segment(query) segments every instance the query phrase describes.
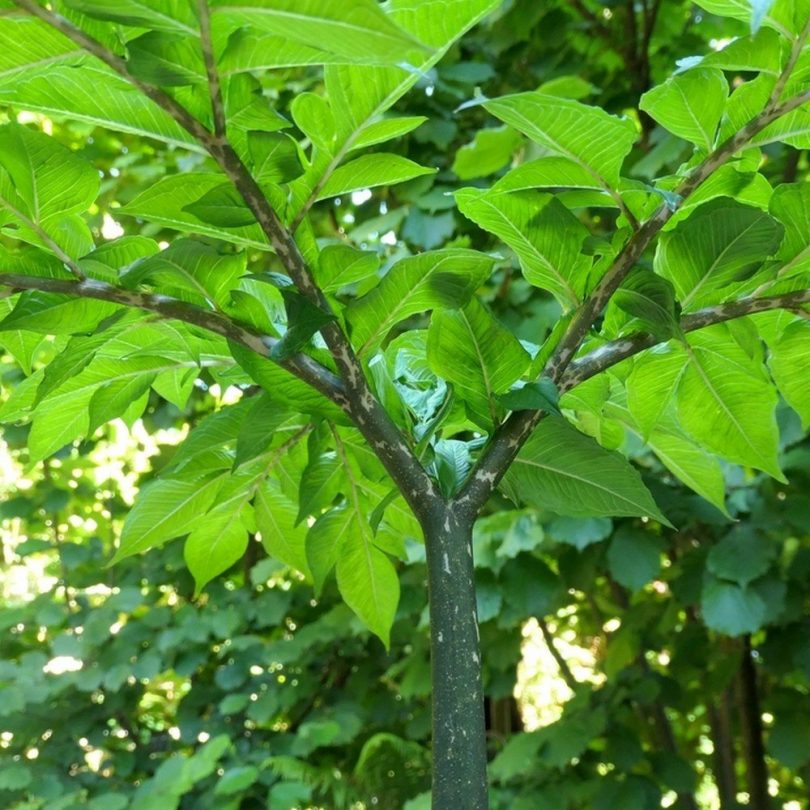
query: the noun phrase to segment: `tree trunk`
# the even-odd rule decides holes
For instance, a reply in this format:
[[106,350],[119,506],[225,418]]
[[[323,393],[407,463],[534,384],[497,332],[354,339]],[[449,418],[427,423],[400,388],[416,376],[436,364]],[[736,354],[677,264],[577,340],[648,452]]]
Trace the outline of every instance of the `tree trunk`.
[[743,655],[738,676],[739,709],[741,718],[743,749],[746,766],[750,810],[767,810],[772,806],[768,790],[768,774],[766,764],[756,667],[753,659],[750,634],[743,638]]
[[461,522],[449,508],[423,523],[427,556],[431,637],[433,754],[432,810],[486,810],[488,802],[485,720],[472,551],[472,520]]

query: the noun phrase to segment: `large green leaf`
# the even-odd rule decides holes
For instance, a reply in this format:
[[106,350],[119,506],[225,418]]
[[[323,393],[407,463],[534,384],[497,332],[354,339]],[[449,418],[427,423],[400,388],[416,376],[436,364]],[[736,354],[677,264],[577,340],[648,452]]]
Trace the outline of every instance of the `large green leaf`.
[[127,25],[154,29],[158,31],[177,32],[191,34],[196,33],[196,15],[193,9],[193,5],[185,0],[62,0],[67,7],[97,19]]
[[73,66],[57,63],[9,84],[0,90],[0,101],[48,115],[66,117],[119,131],[145,136],[199,150],[193,138],[154,102],[138,91],[128,82],[97,62]]
[[701,600],[701,612],[704,623],[711,629],[729,636],[737,636],[755,632],[761,628],[765,621],[767,610],[765,602],[755,590],[719,580],[708,576],[704,583]]
[[[728,514],[725,505],[725,482],[722,469],[717,458],[689,439],[677,423],[672,402],[679,378],[678,374],[665,373],[656,375],[661,369],[660,360],[657,365],[647,367],[643,373],[653,372],[652,383],[659,384],[659,377],[663,376],[663,385],[648,391],[643,383],[639,392],[637,379],[627,383],[627,395],[632,390],[636,398],[640,397],[646,408],[642,412],[653,420],[643,437],[647,445],[666,468],[682,482],[715,506],[724,514]],[[623,392],[605,404],[605,415],[616,418],[632,431],[641,437],[643,432],[625,404]],[[683,363],[681,355],[670,356],[670,360],[679,371]],[[649,354],[640,359],[645,360]]]
[[33,17],[5,17],[0,17],[0,87],[12,85],[28,75],[34,75],[51,65],[61,62],[79,63],[88,60],[83,50],[78,46],[51,26]]
[[215,475],[203,480],[159,479],[141,491],[123,526],[118,550],[112,562],[160,545],[171,539],[186,534],[205,519],[205,514],[213,503],[224,479],[223,475]]
[[[240,245],[266,250],[270,248],[259,225],[255,223],[233,227],[211,224],[192,213],[192,207],[208,194],[217,189],[223,189],[223,179],[221,175],[206,173],[194,173],[166,177],[145,190],[129,203],[121,208],[121,212],[148,220],[182,232],[206,235]],[[233,208],[251,214],[246,207],[239,206],[237,200],[233,197]],[[201,215],[209,212],[200,211]]]
[[99,176],[93,166],[50,137],[17,124],[8,124],[0,129],[0,165],[4,171],[0,175],[0,224],[7,225],[13,223],[15,236],[47,249],[51,248],[49,242],[56,243],[72,258],[77,258],[92,249],[94,243],[86,226],[75,214],[86,211],[98,194]]
[[777,459],[778,432],[774,412],[778,397],[760,364],[754,363],[722,325],[690,334],[688,352],[683,356],[686,365],[678,387],[677,402],[678,419],[685,430],[706,448],[732,461],[760,469],[784,481]]
[[529,367],[530,357],[517,340],[507,329],[498,323],[482,304],[473,299],[469,304],[458,310],[438,310],[433,313],[428,334],[428,360],[433,371],[453,384],[456,395],[464,402],[471,420],[490,430],[497,421],[498,411],[495,395],[505,392]]
[[775,189],[770,201],[770,212],[785,228],[784,238],[774,257],[782,263],[777,272],[780,279],[791,278],[810,270],[810,183],[804,182],[792,184],[782,184]]
[[697,210],[674,230],[661,236],[654,260],[656,271],[672,282],[684,309],[692,309],[721,299],[727,288],[747,278],[760,267],[763,262],[777,251],[783,232],[783,228],[762,210],[724,199],[720,199],[708,203]]
[[810,362],[810,325],[805,320],[789,325],[779,340],[770,349],[769,366],[775,382],[787,402],[800,416],[805,427],[810,426]]
[[0,324],[0,331],[25,329],[24,330],[53,335],[92,332],[101,322],[121,309],[120,305],[58,293],[50,293],[32,290],[21,294],[13,310]]
[[713,147],[717,128],[723,113],[728,92],[728,85],[722,72],[718,69],[698,68],[668,79],[665,83],[650,90],[642,96],[639,107],[669,131],[697,145],[709,153]]
[[337,168],[318,194],[318,199],[321,200],[362,189],[385,185],[394,185],[421,176],[434,173],[435,169],[423,167],[399,155],[384,153],[374,153],[361,156]]
[[599,190],[604,187],[591,172],[574,160],[558,156],[546,156],[519,165],[509,171],[492,186],[492,192],[518,191],[535,188],[573,188]]
[[259,32],[273,34],[285,40],[309,46],[315,44],[318,49],[354,60],[358,53],[367,54],[371,60],[393,64],[410,61],[426,48],[398,26],[375,0],[341,0],[340,4],[327,0],[275,0],[270,6],[263,0],[214,0],[212,5],[216,12],[214,18],[216,25],[231,30],[247,25]]
[[395,325],[409,316],[439,307],[448,308],[460,307],[467,303],[489,274],[494,261],[491,257],[475,251],[455,248],[424,253],[404,259],[394,265],[378,285],[366,295],[358,299],[347,308],[346,315],[351,328],[352,339],[361,354],[372,353]]
[[343,598],[369,629],[377,635],[388,649],[390,641],[390,633],[399,600],[399,581],[396,570],[389,557],[374,545],[370,526],[360,524],[360,531],[348,533],[341,548],[336,565],[336,575],[338,587]]
[[612,536],[607,555],[608,565],[612,576],[620,584],[632,590],[638,590],[652,580],[660,572],[662,545],[661,540],[650,532],[630,526],[623,526]]
[[[2,321],[0,321],[0,344],[16,361],[27,376],[31,375],[34,356],[43,339],[42,335],[24,330],[2,330]],[[11,298],[0,299],[0,317],[4,317],[12,311],[15,303]]]
[[214,246],[192,239],[176,239],[167,249],[135,263],[122,274],[122,281],[128,286],[150,283],[158,286],[162,293],[200,304],[222,308],[230,303],[230,291],[237,286],[238,280],[245,272],[246,258],[244,252],[236,253],[219,252]]
[[575,101],[535,92],[528,92],[503,97],[483,102],[489,112],[527,136],[556,155],[567,158],[594,177],[603,188],[618,188],[620,167],[638,136],[632,121],[611,116],[600,108],[587,106]]
[[257,490],[255,501],[256,524],[261,536],[262,544],[271,556],[300,571],[309,578],[310,572],[305,545],[307,529],[306,525],[298,525],[296,520],[298,508],[296,503],[284,493],[278,483],[268,478]]
[[793,30],[792,3],[779,3],[773,8],[773,0],[696,0],[697,5],[714,14],[721,16],[729,17],[749,23],[754,32],[762,24],[770,26],[783,33],[788,33]]
[[583,225],[557,200],[549,195],[532,192],[507,194],[475,189],[462,189],[455,194],[460,212],[501,239],[516,252],[527,281],[552,293],[564,308],[572,308],[577,305],[584,290],[591,264],[589,257],[582,254],[582,245],[588,234]]
[[638,516],[651,517],[668,524],[641,480],[639,473],[619,454],[604,449],[596,441],[574,429],[561,418],[550,416],[540,423],[505,476],[502,486],[512,500],[551,510],[562,515],[585,517],[616,516]]
[[127,47],[129,55],[128,66],[133,75],[151,84],[173,87],[202,84],[207,81],[205,67],[197,36],[151,31],[128,42]]

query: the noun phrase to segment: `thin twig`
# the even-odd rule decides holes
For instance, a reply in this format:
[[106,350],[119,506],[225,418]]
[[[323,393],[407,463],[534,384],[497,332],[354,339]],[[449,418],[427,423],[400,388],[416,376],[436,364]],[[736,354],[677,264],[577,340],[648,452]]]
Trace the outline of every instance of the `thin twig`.
[[[776,309],[794,310],[810,302],[810,290],[803,290],[772,296],[742,299],[702,309],[683,317],[680,323],[681,330],[686,333],[745,316]],[[559,391],[564,392],[626,359],[662,342],[659,338],[647,333],[637,333],[604,344],[573,362],[559,381]]]
[[226,119],[221,90],[219,75],[217,70],[211,35],[210,20],[210,14],[207,0],[198,0],[198,14],[200,26],[201,42],[201,47],[207,75],[214,123],[214,133],[217,138],[224,139],[226,134]]
[[793,43],[787,63],[779,76],[769,97],[768,106],[773,106],[777,104],[797,62],[801,55],[805,42],[810,34],[810,20],[809,18],[804,27]]
[[579,682],[574,675],[567,662],[556,646],[556,640],[550,630],[547,623],[543,617],[537,617],[538,624],[546,644],[560,671],[560,673],[567,685],[575,693],[579,685]]

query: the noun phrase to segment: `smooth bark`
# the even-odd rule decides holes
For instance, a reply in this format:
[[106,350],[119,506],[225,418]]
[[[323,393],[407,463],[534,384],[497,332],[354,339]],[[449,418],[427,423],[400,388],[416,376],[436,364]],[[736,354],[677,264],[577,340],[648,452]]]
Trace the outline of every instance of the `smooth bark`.
[[433,781],[432,810],[485,810],[488,806],[484,704],[481,671],[481,656],[476,604],[472,547],[472,520],[458,518],[449,506],[423,522],[427,555],[432,665]]

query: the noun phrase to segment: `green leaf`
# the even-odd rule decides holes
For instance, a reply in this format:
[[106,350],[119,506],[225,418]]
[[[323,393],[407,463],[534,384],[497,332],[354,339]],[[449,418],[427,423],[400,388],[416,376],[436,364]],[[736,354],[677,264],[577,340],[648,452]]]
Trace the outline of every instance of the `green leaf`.
[[810,375],[806,372],[810,366],[810,325],[806,321],[794,323],[787,327],[780,339],[771,347],[768,364],[779,391],[791,407],[800,415],[804,428],[810,426]]
[[112,560],[113,564],[124,558],[160,545],[173,538],[187,534],[205,519],[205,514],[212,505],[223,482],[223,475],[217,475],[204,479],[189,480],[175,479],[158,479],[140,492],[124,523],[117,552]]
[[[368,133],[375,138],[383,114],[441,59],[453,42],[496,7],[499,0],[446,0],[442,3],[422,3],[415,5],[408,0],[392,0],[388,7],[391,18],[412,36],[432,47],[433,51],[412,63],[415,70],[407,71],[392,67],[377,67],[370,65],[330,65],[324,70],[327,94],[337,119],[334,123],[335,137],[329,143],[328,153],[344,155],[365,141]],[[317,161],[301,180],[294,183],[294,197],[297,202],[292,211],[292,217],[313,201],[317,189],[322,187],[338,164],[328,157]]]
[[482,104],[489,112],[527,136],[556,155],[567,158],[591,175],[601,187],[617,188],[622,163],[637,138],[636,128],[629,120],[617,118],[598,108],[585,105],[575,101],[535,92],[526,92],[487,101]]
[[[2,330],[2,321],[0,321],[0,344],[14,359],[27,376],[31,376],[34,357],[43,340],[43,336],[24,330]],[[0,317],[8,315],[16,303],[10,298],[1,298],[0,303]]]
[[190,135],[153,101],[133,89],[129,82],[97,63],[84,62],[78,67],[57,62],[9,84],[0,91],[0,101],[51,116],[62,116],[115,130],[156,139],[188,148],[199,149],[194,138]]
[[197,36],[151,31],[127,42],[127,49],[129,53],[128,66],[134,75],[143,80],[152,84],[171,87],[176,87],[206,83],[206,72]]
[[343,598],[349,606],[372,632],[379,637],[388,650],[390,642],[390,629],[396,613],[400,589],[397,573],[389,557],[374,545],[370,527],[358,521],[360,531],[349,533],[341,547],[336,566],[337,585]]
[[277,429],[290,415],[289,411],[282,407],[271,397],[266,394],[261,394],[251,403],[250,408],[241,424],[236,440],[236,451],[234,461],[234,469],[261,454],[272,444]]
[[275,360],[280,361],[286,359],[302,349],[319,330],[329,323],[334,322],[336,316],[325,311],[299,293],[288,288],[283,288],[281,292],[284,299],[287,316],[287,330],[281,339],[274,346],[271,352],[271,357]]
[[244,498],[236,498],[235,509],[233,503],[219,504],[205,516],[205,521],[190,533],[185,543],[184,550],[185,561],[196,582],[195,595],[199,593],[208,582],[229,568],[244,555],[248,544],[248,531],[241,518],[247,509]]
[[538,508],[546,508],[563,515],[586,517],[615,516],[650,516],[668,525],[668,521],[658,509],[636,470],[619,454],[604,449],[593,440],[571,427],[561,418],[549,417],[540,423],[505,476],[502,486],[509,497],[516,502],[524,502]]
[[508,172],[492,186],[492,192],[518,191],[536,188],[574,188],[594,190],[601,190],[603,186],[592,173],[574,160],[557,156],[547,156],[521,164]]
[[359,531],[357,512],[345,506],[330,510],[319,517],[311,526],[306,537],[306,556],[313,578],[316,594],[320,595],[327,577],[334,567],[349,534]]
[[24,78],[41,72],[44,64],[54,65],[63,62],[77,63],[87,59],[82,49],[50,25],[36,18],[27,16],[14,17],[5,16],[0,19],[0,86],[11,86]]
[[810,270],[810,183],[804,182],[792,184],[782,184],[774,190],[770,203],[770,213],[785,227],[784,238],[774,256],[784,264],[778,269],[778,279],[787,279],[804,273]]
[[551,414],[560,415],[559,404],[559,391],[553,381],[548,377],[543,377],[536,381],[527,383],[521,387],[512,389],[508,392],[497,397],[498,401],[506,408],[513,411],[524,410],[544,410]]
[[321,288],[325,291],[330,292],[338,290],[342,287],[365,279],[373,275],[379,269],[380,259],[376,253],[369,251],[360,251],[347,245],[328,245],[320,252],[318,261],[317,280]]
[[[366,54],[362,53],[339,55],[319,48],[314,43],[302,44],[274,34],[264,33],[248,28],[241,28],[233,32],[228,39],[227,45],[219,61],[220,72],[226,76],[236,73],[275,69],[281,67],[287,67],[352,62],[367,64],[369,60]],[[387,65],[387,58],[381,61]]]
[[748,277],[760,267],[764,260],[775,253],[782,239],[783,228],[766,213],[756,208],[721,199],[706,203],[674,230],[661,236],[654,262],[656,271],[672,282],[684,311],[715,302],[726,288]]
[[754,590],[718,580],[708,575],[704,583],[701,599],[701,611],[704,623],[711,629],[729,636],[738,636],[755,632],[763,626],[766,614],[766,606],[763,600]]
[[667,413],[674,411],[673,407],[674,398],[687,364],[687,360],[678,345],[672,343],[659,346],[635,358],[632,370],[626,381],[627,399],[628,407],[643,439],[647,439],[659,424],[665,424],[667,420]]
[[150,28],[160,31],[177,31],[195,34],[196,20],[189,3],[178,0],[63,0],[66,6],[96,19],[133,26]]
[[556,199],[549,195],[532,193],[503,194],[472,189],[462,189],[455,194],[459,209],[464,215],[500,238],[516,252],[526,279],[532,284],[552,292],[564,308],[572,308],[578,305],[591,265],[590,258],[582,254],[582,245],[588,234],[583,225]]
[[713,148],[715,137],[728,95],[728,85],[723,74],[719,69],[697,68],[671,78],[664,83],[648,91],[641,97],[640,108],[670,132],[695,144],[707,152]]
[[121,274],[121,281],[125,286],[134,287],[148,282],[159,288],[162,293],[199,304],[224,308],[230,303],[230,293],[237,286],[239,278],[245,274],[246,260],[245,253],[221,252],[214,246],[191,238],[179,238],[172,242],[165,250],[134,263]]
[[[130,406],[146,394],[155,378],[157,372],[151,373],[146,373],[99,385],[91,397],[88,407],[88,420],[87,435],[92,435],[98,427],[124,414]],[[147,360],[147,365],[152,361]]]
[[[90,404],[97,390],[104,385],[124,385],[125,381],[146,377],[151,380],[158,371],[189,365],[188,361],[176,361],[153,356],[141,357],[134,356],[125,360],[119,357],[99,356],[80,374],[68,380],[39,403],[33,413],[33,421],[28,443],[30,461],[41,460],[78,437],[87,434],[90,423]],[[32,376],[31,381],[36,385],[38,379]],[[129,404],[123,401],[123,409]]]
[[477,132],[472,142],[461,147],[456,154],[452,167],[453,172],[462,180],[486,176],[502,168],[511,161],[512,155],[520,142],[519,136],[511,127],[501,127],[484,129]]
[[777,550],[771,543],[748,527],[736,527],[711,549],[708,555],[706,565],[707,569],[718,578],[735,582],[744,588],[768,570]]
[[252,225],[256,221],[254,215],[245,204],[241,196],[232,183],[226,182],[212,188],[196,201],[184,206],[182,210],[188,212],[206,224],[215,226],[219,228],[234,228]]
[[778,76],[782,68],[781,48],[783,40],[772,28],[764,28],[754,35],[737,38],[718,51],[714,51],[703,57],[699,63],[700,67],[711,67],[729,71],[757,72]]
[[361,156],[337,168],[318,194],[317,199],[322,200],[362,189],[385,185],[392,185],[433,173],[437,170],[420,166],[412,161],[399,155],[387,153],[373,153]]
[[64,349],[45,367],[45,374],[37,390],[37,395],[34,401],[35,406],[66,381],[85,370],[95,356],[98,350],[121,332],[132,318],[126,316],[122,311],[101,322],[96,332],[91,335],[72,337]]
[[93,332],[103,320],[121,310],[120,305],[58,293],[48,293],[35,290],[22,292],[11,313],[0,324],[0,331],[23,329],[45,334],[72,334]]
[[[297,517],[297,523],[312,515],[317,516],[322,511],[332,505],[343,486],[343,468],[335,453],[325,453],[310,461],[302,474],[299,491],[299,509]],[[308,535],[307,542],[308,550],[310,539]],[[318,580],[316,575],[316,585]]]
[[[663,375],[664,385],[659,390],[647,390],[642,387],[638,392],[642,398],[646,397],[649,410],[645,411],[654,421],[651,428],[645,436],[619,392],[605,405],[604,412],[606,416],[617,418],[631,430],[645,440],[647,445],[656,455],[663,465],[681,481],[715,506],[725,515],[729,516],[725,504],[725,481],[718,459],[690,440],[677,423],[670,403],[678,378],[668,377],[665,365]],[[654,365],[648,368],[652,373],[652,383],[658,383],[655,373],[659,366]],[[636,379],[630,387],[631,375],[628,381],[628,396],[631,389],[637,396]],[[642,355],[641,362],[653,355]],[[674,367],[679,368],[681,364],[676,361]]]
[[661,558],[662,544],[659,538],[644,530],[628,526],[622,526],[612,537],[607,554],[608,565],[612,576],[620,584],[633,591],[637,591],[657,576],[661,569]]
[[212,5],[220,21],[233,28],[247,25],[259,32],[273,34],[283,39],[309,46],[316,42],[318,49],[355,59],[358,53],[367,54],[373,58],[391,64],[408,61],[426,49],[392,20],[374,0],[343,0],[338,4],[325,0],[275,0],[271,7],[261,0],[216,0]]
[[[237,244],[266,251],[271,249],[260,227],[254,220],[248,209],[233,196],[227,194],[220,174],[193,173],[165,177],[141,193],[119,211],[180,231],[201,234]],[[248,213],[251,218],[250,223],[242,226],[220,226],[211,224],[194,215],[190,208],[205,198],[204,213],[229,222],[237,220],[247,223]]]
[[275,132],[252,131],[248,133],[248,148],[250,156],[252,173],[257,182],[261,185],[272,183],[285,183],[301,174],[303,170],[300,160],[296,142],[289,136],[283,133]]
[[0,225],[7,227],[13,222],[13,236],[49,250],[54,242],[73,259],[90,251],[94,244],[85,223],[74,215],[87,210],[98,194],[99,180],[97,171],[88,163],[50,137],[17,124],[9,124],[0,128],[0,217]]
[[235,794],[244,792],[260,778],[260,772],[258,768],[252,765],[232,767],[225,771],[216,784],[214,788],[214,795],[219,796],[230,796]]
[[466,249],[455,248],[424,253],[401,260],[392,267],[377,287],[351,304],[345,312],[351,328],[352,339],[361,355],[373,354],[393,326],[412,315],[439,307],[450,308],[464,306],[489,275],[494,260],[487,255]]
[[810,761],[810,718],[804,713],[779,714],[775,723],[768,736],[768,752],[785,767],[794,770],[800,769]]
[[778,432],[774,414],[777,398],[776,392],[766,378],[761,366],[753,363],[743,350],[728,334],[722,325],[689,335],[688,363],[678,386],[677,401],[678,418],[683,428],[703,446],[729,460],[761,469],[779,480],[784,480],[777,459]]
[[777,8],[771,11],[775,0],[696,0],[697,5],[712,13],[750,23],[752,32],[755,33],[760,24],[766,24],[781,32],[788,33],[792,28],[790,21],[790,11],[787,3],[780,3]]
[[305,413],[328,417],[332,421],[343,424],[347,421],[344,413],[335,405],[321,394],[274,362],[270,361],[239,345],[231,343],[230,347],[234,357],[244,371],[267,392],[270,397],[281,406]]
[[438,310],[433,313],[428,334],[427,350],[430,367],[437,374],[453,384],[456,395],[465,403],[470,418],[476,423],[488,429],[497,423],[496,395],[504,393],[528,368],[531,358],[512,334],[495,320],[483,305],[475,299],[459,310]]
[[673,286],[669,281],[649,271],[637,270],[629,275],[614,295],[613,300],[618,307],[640,321],[642,328],[663,341],[680,335],[678,313]]
[[302,572],[307,578],[311,578],[305,544],[307,531],[305,526],[297,525],[298,506],[281,491],[280,487],[273,479],[268,479],[258,488],[255,499],[255,515],[257,528],[261,534],[262,544],[270,556]]

